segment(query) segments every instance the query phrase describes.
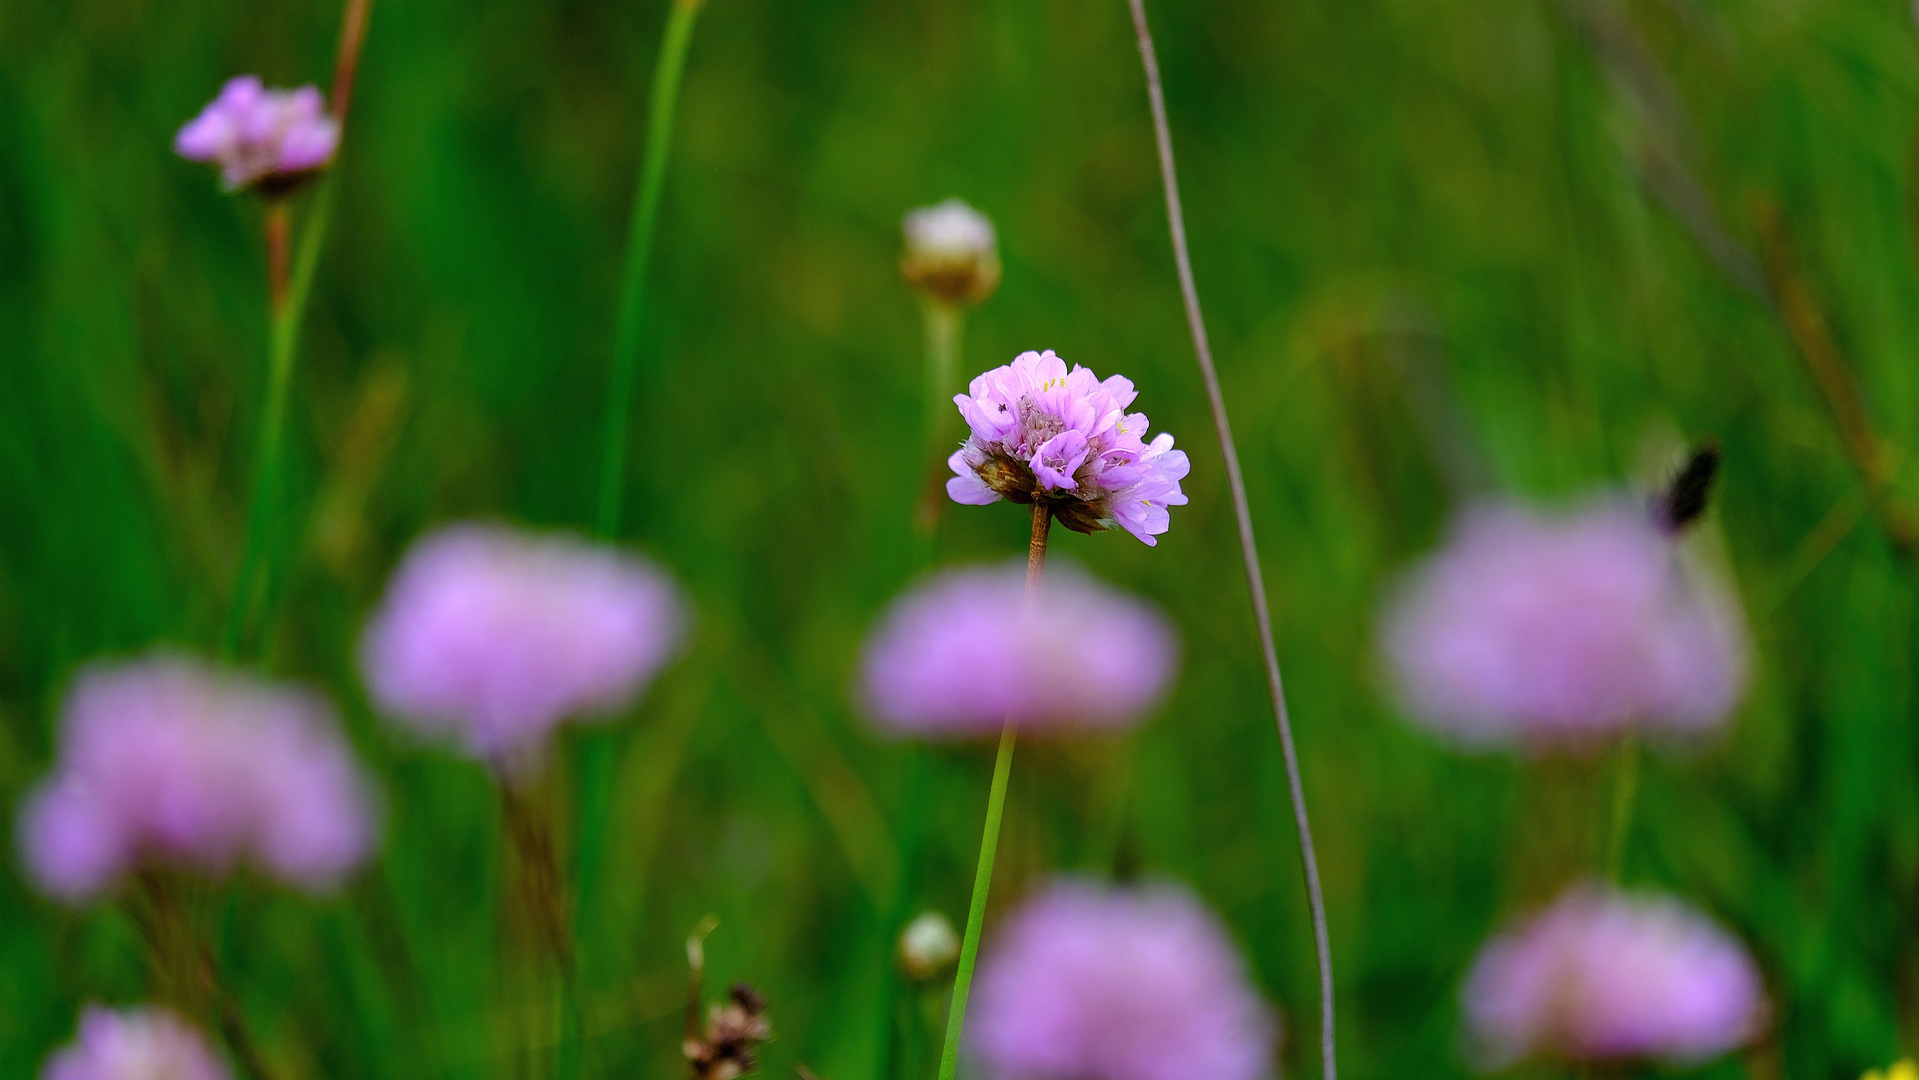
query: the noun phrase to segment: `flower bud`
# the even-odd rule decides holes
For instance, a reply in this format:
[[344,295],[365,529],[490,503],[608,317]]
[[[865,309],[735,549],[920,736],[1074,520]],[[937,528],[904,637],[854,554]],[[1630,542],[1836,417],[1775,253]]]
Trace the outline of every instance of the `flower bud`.
[[914,981],[925,981],[938,974],[956,960],[961,944],[958,934],[945,916],[937,912],[926,912],[913,920],[901,931],[898,944],[899,962],[907,977]]
[[993,226],[985,216],[955,197],[935,205],[909,212],[903,220],[905,251],[900,268],[908,283],[937,301],[951,305],[976,304],[990,296],[1000,281],[1001,269]]

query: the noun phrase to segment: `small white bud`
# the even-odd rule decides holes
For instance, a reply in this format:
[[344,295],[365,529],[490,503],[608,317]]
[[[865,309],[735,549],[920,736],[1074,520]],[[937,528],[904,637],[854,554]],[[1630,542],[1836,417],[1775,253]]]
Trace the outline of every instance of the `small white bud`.
[[936,975],[956,960],[961,946],[961,941],[952,924],[939,912],[927,912],[914,919],[901,932],[898,944],[899,961],[907,977],[915,981],[924,981]]
[[903,221],[905,252],[901,265],[902,274],[910,284],[940,301],[951,304],[971,304],[986,299],[997,287],[1001,272],[994,228],[985,216],[956,197],[909,213]]

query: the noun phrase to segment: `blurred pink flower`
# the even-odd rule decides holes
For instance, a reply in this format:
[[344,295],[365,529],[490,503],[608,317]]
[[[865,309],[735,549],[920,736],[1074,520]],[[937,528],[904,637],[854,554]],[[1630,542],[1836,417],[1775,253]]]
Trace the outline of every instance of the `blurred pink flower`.
[[951,499],[967,505],[986,505],[1004,498],[1020,504],[1046,503],[1061,523],[1078,532],[1098,532],[1119,525],[1150,546],[1169,528],[1168,507],[1188,502],[1178,483],[1190,470],[1186,454],[1172,449],[1173,437],[1164,433],[1146,444],[1147,415],[1124,412],[1138,395],[1129,379],[1116,375],[1102,382],[1090,370],[1076,365],[1070,372],[1052,351],[1021,353],[1012,363],[974,378],[969,391],[954,399],[970,428],[970,438],[948,461],[955,475],[946,486]]
[[266,90],[256,76],[239,76],[228,81],[214,101],[178,132],[174,150],[187,159],[219,165],[225,187],[231,191],[263,182],[269,185],[290,183],[329,164],[337,147],[341,130],[336,120],[326,112],[320,92],[312,85],[289,91]]
[[664,571],[644,558],[562,535],[530,533],[501,526],[469,523],[448,526],[418,540],[403,559],[361,640],[361,664],[372,698],[382,709],[426,735],[453,735],[472,753],[500,767],[541,748],[557,725],[567,719],[614,713],[630,705],[678,650],[687,618],[678,588]]
[[1766,1013],[1759,973],[1741,944],[1697,911],[1670,897],[1624,893],[1608,886],[1588,882],[1571,888],[1550,907],[1484,946],[1463,990],[1465,1021],[1472,1046],[1486,1068],[1500,1068],[1524,1058],[1542,1055],[1573,1059],[1653,1058],[1678,1063],[1700,1062],[1748,1042],[1762,1031]]
[[1475,505],[1459,515],[1448,541],[1402,582],[1383,623],[1383,650],[1405,707],[1421,723],[1469,744],[1583,747],[1635,724],[1687,733],[1716,727],[1736,703],[1745,685],[1747,659],[1741,614],[1731,594],[1716,578],[1689,570],[1643,507],[1624,498],[1609,498],[1556,515],[1509,503]]
[[79,674],[64,706],[54,773],[26,798],[17,826],[26,864],[35,882],[50,895],[73,902],[89,899],[108,889],[126,872],[146,863],[175,864],[219,875],[244,858],[289,884],[314,891],[329,887],[370,853],[374,834],[371,792],[342,739],[327,701],[315,694],[216,669],[188,657],[161,653],[142,660],[92,666]]
[[201,1034],[169,1011],[156,1007],[137,1007],[119,1012],[91,1004],[82,1009],[76,1041],[55,1052],[44,1065],[40,1080],[229,1080],[230,1075]]
[[1269,1074],[1279,1023],[1253,986],[1224,926],[1187,890],[1166,884],[1126,890],[1066,879],[1019,907],[983,954],[965,1034],[970,1055],[990,1080],[1252,1080]]
[[1178,664],[1177,635],[1164,617],[1145,602],[1100,583],[1067,564],[1050,564],[1031,605],[1026,600],[1024,561],[1001,565],[946,571],[923,582],[895,600],[865,644],[861,678],[863,706],[879,721],[900,732],[931,737],[995,734],[1010,717],[1030,730],[1117,730],[1133,726],[1163,698]]

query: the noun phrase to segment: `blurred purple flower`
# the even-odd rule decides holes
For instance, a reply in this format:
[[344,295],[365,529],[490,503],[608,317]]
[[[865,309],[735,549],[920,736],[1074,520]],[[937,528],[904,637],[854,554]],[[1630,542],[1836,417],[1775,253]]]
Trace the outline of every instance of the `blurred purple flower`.
[[1463,990],[1465,1020],[1472,1047],[1483,1065],[1492,1070],[1532,1056],[1584,1059],[1652,1058],[1684,1064],[1704,1061],[1745,1043],[1759,1034],[1767,1017],[1759,974],[1742,945],[1704,916],[1672,897],[1626,894],[1608,886],[1588,882],[1571,888],[1550,907],[1484,946]]
[[178,132],[174,150],[187,159],[219,165],[225,187],[230,191],[258,184],[270,186],[289,184],[329,164],[341,136],[338,122],[326,112],[320,92],[311,85],[288,91],[266,90],[256,76],[239,76],[228,81],[214,101]]
[[44,1065],[40,1080],[229,1080],[230,1075],[201,1034],[169,1011],[156,1007],[136,1007],[121,1012],[90,1004],[82,1010],[76,1041],[55,1052]]
[[1162,699],[1178,664],[1177,636],[1168,621],[1148,603],[1102,584],[1066,564],[1049,566],[1032,603],[1027,603],[1024,561],[997,566],[950,570],[930,578],[895,600],[865,644],[861,678],[863,706],[877,719],[899,732],[933,737],[995,734],[1010,717],[1030,730],[1115,730],[1133,726]]
[[1469,744],[1583,747],[1634,724],[1695,733],[1718,725],[1736,703],[1745,685],[1747,661],[1741,614],[1733,597],[1716,578],[1686,569],[1671,539],[1662,533],[1642,506],[1623,498],[1604,498],[1556,515],[1509,503],[1473,506],[1460,515],[1446,544],[1403,581],[1383,623],[1383,650],[1406,709],[1423,724]]
[[398,568],[361,641],[360,661],[372,698],[382,709],[426,735],[453,735],[472,753],[500,767],[540,749],[561,720],[618,712],[632,703],[681,646],[687,616],[677,587],[665,572],[644,558],[562,535],[542,535],[494,525],[466,523],[439,529],[416,542]]
[[93,666],[80,673],[64,705],[55,772],[26,798],[17,826],[27,868],[45,893],[70,901],[90,900],[142,863],[176,864],[219,875],[244,858],[287,883],[312,891],[328,888],[369,854],[374,834],[371,792],[339,733],[329,704],[316,694],[218,670],[183,655],[159,654],[142,660]]
[[1014,362],[974,378],[969,391],[954,399],[971,430],[969,440],[948,459],[955,476],[946,485],[950,497],[961,504],[986,505],[1004,498],[1020,504],[1046,503],[1061,523],[1078,532],[1096,532],[1119,525],[1150,546],[1170,527],[1167,507],[1188,502],[1178,483],[1190,470],[1186,454],[1173,449],[1173,436],[1164,433],[1146,444],[1147,415],[1124,412],[1138,395],[1129,379],[1116,375],[1102,382],[1090,370],[1076,365],[1070,372],[1052,351],[1021,353]]
[[1253,1080],[1268,1073],[1278,1036],[1278,1022],[1252,985],[1224,926],[1187,890],[1169,884],[1123,890],[1068,879],[1055,884],[1017,910],[983,954],[965,1035],[970,1055],[990,1080]]

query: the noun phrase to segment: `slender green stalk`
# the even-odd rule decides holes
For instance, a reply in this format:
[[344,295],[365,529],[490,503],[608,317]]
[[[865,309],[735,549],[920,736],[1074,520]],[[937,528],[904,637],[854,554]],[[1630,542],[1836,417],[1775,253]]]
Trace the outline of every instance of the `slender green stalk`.
[[[630,224],[617,319],[610,392],[607,408],[595,528],[598,535],[610,539],[619,533],[626,469],[628,434],[638,374],[638,346],[648,264],[670,152],[675,109],[695,19],[705,0],[674,0],[661,42],[649,103],[646,139]],[[604,735],[586,739],[580,751],[575,867],[578,883],[572,915],[576,930],[587,909],[592,888],[596,884],[599,851],[604,839],[616,745],[614,738]],[[560,1041],[560,1075],[565,1080],[577,1075],[580,1018],[577,975],[567,978],[562,1007],[568,1037]]]
[[[959,1044],[987,905],[1017,732],[1017,722],[1009,718],[1002,730],[990,790],[973,891],[956,972],[952,998],[937,1080],[953,1080],[956,1072]],[[1032,510],[1032,526],[1027,574],[1026,600],[1031,603],[1036,593],[1044,563],[1052,513],[1043,504],[1035,503]]]
[[925,570],[935,559],[938,527],[944,505],[943,464],[951,449],[946,433],[955,414],[952,398],[958,379],[958,357],[965,313],[960,306],[930,297],[923,304],[925,331],[926,360],[923,381],[923,422],[924,474],[913,516],[912,567],[915,573]]
[[957,1067],[958,1048],[985,915],[1017,732],[1017,723],[1009,721],[1004,727],[999,742],[970,906],[957,967],[938,1075],[939,1080],[953,1080]]
[[283,199],[275,199],[266,210],[270,308],[267,377],[241,560],[221,639],[221,654],[230,659],[240,658],[249,648],[248,632],[269,580],[268,533],[276,511],[284,459],[284,429],[302,313],[311,287],[329,216],[334,183],[330,176],[322,183],[306,221],[289,275],[287,264],[288,207]]
[[675,107],[694,22],[704,0],[675,0],[667,22],[654,75],[643,161],[636,190],[619,305],[611,387],[607,413],[596,528],[601,536],[611,537],[618,532],[625,475],[627,436],[637,375],[638,338],[643,307],[648,262],[670,150]]

